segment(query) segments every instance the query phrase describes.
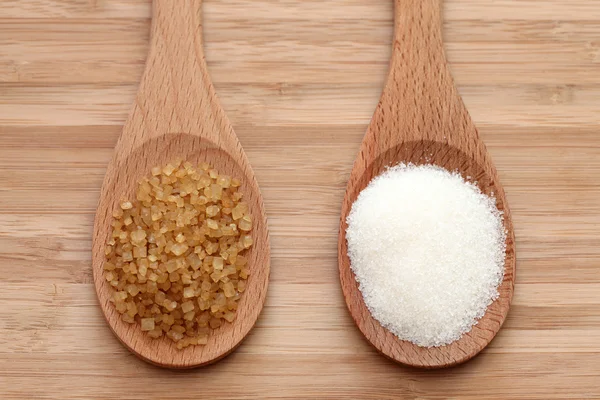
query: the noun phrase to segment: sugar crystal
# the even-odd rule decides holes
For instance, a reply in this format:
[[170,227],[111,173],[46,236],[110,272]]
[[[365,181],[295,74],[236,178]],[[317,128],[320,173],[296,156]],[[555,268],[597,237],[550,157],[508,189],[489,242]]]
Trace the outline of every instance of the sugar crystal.
[[422,347],[433,347],[447,345],[459,339],[472,328],[485,313],[488,306],[499,296],[498,288],[503,278],[506,242],[502,213],[497,209],[495,199],[483,194],[475,184],[465,181],[460,175],[432,165],[400,165],[391,168],[376,178],[360,193],[347,218],[348,227],[346,234],[351,265],[366,305],[375,319],[400,339],[410,341]]

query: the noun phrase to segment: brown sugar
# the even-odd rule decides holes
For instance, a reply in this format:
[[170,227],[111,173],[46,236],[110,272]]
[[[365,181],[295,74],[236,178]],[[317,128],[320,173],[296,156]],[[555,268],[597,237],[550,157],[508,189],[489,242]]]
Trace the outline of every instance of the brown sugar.
[[178,348],[206,344],[211,330],[234,321],[240,297],[245,290],[249,272],[246,253],[253,244],[251,235],[252,219],[238,189],[242,183],[237,179],[222,175],[205,163],[197,168],[188,162],[177,161],[151,170],[153,176],[140,180],[135,201],[123,200],[113,216],[112,231],[105,250],[104,276],[114,291],[111,300],[125,322],[139,325],[152,339],[166,336],[175,342]]

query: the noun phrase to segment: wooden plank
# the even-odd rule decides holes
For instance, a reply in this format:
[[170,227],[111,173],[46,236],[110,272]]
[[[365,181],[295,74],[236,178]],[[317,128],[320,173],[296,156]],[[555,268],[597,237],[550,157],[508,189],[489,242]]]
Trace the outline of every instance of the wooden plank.
[[265,200],[272,240],[272,283],[264,311],[256,328],[235,354],[212,367],[181,374],[155,369],[134,358],[115,339],[101,317],[91,283],[90,250],[94,212],[103,175],[142,74],[148,46],[151,0],[3,0],[0,9],[0,330],[0,399],[193,398],[200,397],[244,398],[393,399],[400,398],[535,399],[600,398],[600,246],[600,148],[598,99],[600,95],[600,7],[595,0],[445,0],[446,50],[456,82],[496,164],[513,211],[517,239],[518,271],[514,302],[503,329],[485,352],[464,366],[434,373],[401,368],[380,357],[362,338],[347,314],[337,279],[337,224],[346,179],[385,80],[392,36],[392,2],[359,0],[206,0],[204,24],[206,57],[219,97],[255,169]]

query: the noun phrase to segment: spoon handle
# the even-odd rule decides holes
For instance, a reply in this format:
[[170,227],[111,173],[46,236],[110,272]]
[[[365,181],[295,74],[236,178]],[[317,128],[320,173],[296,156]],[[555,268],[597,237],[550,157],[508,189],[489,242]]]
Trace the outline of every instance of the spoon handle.
[[134,108],[126,125],[121,138],[124,145],[137,146],[152,138],[166,134],[190,134],[204,137],[216,147],[228,149],[237,148],[239,143],[223,110],[219,103],[209,76],[202,45],[201,0],[154,0],[150,47],[144,74],[142,78]]
[[395,0],[395,29],[389,74],[379,103],[367,133],[373,137],[362,142],[375,147],[362,149],[369,153],[367,157],[374,159],[382,152],[406,142],[423,140],[445,143],[463,149],[466,141],[472,142],[479,136],[457,91],[447,64],[442,37],[442,21],[440,0]]
[[445,69],[446,63],[442,35],[442,21],[440,0],[395,0],[395,20],[393,49],[391,71],[401,70],[414,75],[420,75],[427,69]]

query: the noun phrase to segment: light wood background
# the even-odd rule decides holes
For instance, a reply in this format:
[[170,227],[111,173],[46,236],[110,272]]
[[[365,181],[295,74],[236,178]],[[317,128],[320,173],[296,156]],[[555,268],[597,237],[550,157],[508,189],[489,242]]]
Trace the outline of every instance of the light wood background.
[[458,368],[434,372],[413,370],[393,364],[376,353],[361,336],[348,315],[339,287],[336,256],[338,217],[344,190],[358,147],[382,89],[391,50],[392,0],[207,0],[205,6],[206,56],[216,89],[255,170],[265,198],[272,240],[272,272],[267,304],[257,326],[236,353],[212,367],[182,373],[162,370],[139,361],[117,342],[101,316],[92,284],[90,259],[93,216],[105,168],[135,95],[148,48],[150,0],[2,0],[0,6],[0,399],[243,398],[395,399],[400,398],[600,398],[600,3],[596,0],[446,0],[444,9],[446,49],[457,84],[497,166],[513,212],[518,247],[517,284],[512,308],[502,332],[480,356]]

